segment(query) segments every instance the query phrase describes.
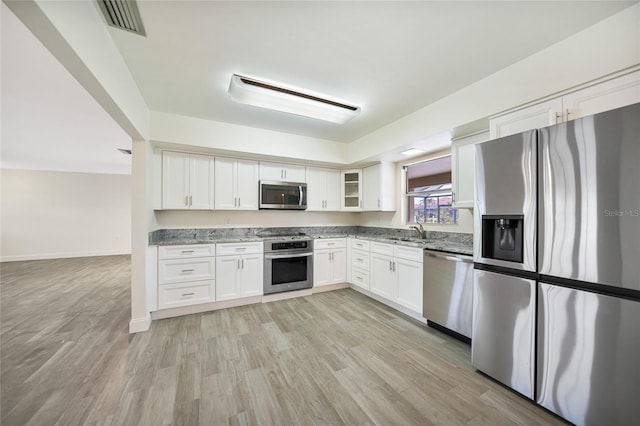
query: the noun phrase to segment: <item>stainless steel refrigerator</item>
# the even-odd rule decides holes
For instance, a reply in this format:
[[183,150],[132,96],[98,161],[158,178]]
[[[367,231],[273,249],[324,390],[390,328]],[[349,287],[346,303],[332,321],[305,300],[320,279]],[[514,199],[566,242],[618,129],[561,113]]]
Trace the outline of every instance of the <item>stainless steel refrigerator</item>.
[[[494,140],[477,147],[478,181],[476,224],[480,226],[475,256],[474,297],[474,326],[472,344],[472,362],[480,370],[533,399],[539,404],[578,425],[614,424],[633,424],[640,416],[640,103],[515,136],[510,140],[535,139],[536,158],[530,160],[524,149],[510,160],[494,153],[508,148],[509,138]],[[525,226],[522,231],[523,256],[514,254],[510,261],[530,271],[525,250],[533,250],[536,268],[526,283],[532,292],[525,292],[524,277],[495,270],[494,253],[504,257],[499,250],[491,252],[491,246],[518,249],[516,224],[499,220],[499,215],[530,215],[525,208],[521,213],[495,210],[493,198],[502,196],[512,200],[494,181],[500,179],[515,182],[536,182],[523,187],[526,194],[516,197],[518,205],[528,198],[537,200],[531,233]],[[496,215],[493,235],[483,224]],[[496,162],[506,162],[519,165],[496,170]],[[510,329],[507,339],[499,327]]]
[[475,218],[473,312],[472,331],[472,364],[481,371],[512,388],[530,399],[534,398],[536,277],[536,225],[537,199],[536,194],[537,130],[527,132],[478,144],[476,151],[476,205],[474,211]]

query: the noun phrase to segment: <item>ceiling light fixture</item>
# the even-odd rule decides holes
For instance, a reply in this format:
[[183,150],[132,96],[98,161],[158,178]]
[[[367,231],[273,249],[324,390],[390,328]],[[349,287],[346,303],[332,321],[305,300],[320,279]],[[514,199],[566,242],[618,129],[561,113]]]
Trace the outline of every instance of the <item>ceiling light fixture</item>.
[[345,123],[360,113],[361,108],[335,100],[329,99],[313,94],[302,92],[294,88],[233,74],[230,83],[228,91],[231,98],[239,103],[270,109],[341,124]]
[[411,156],[420,154],[425,152],[425,151],[415,148],[411,148],[401,152],[399,153],[406,156]]

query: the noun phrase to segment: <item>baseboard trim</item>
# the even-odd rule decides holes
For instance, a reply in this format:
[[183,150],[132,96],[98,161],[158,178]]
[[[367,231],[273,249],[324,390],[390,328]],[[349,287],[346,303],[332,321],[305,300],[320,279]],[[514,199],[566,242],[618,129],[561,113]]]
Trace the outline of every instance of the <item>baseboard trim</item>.
[[129,250],[115,250],[101,251],[79,252],[51,253],[22,255],[6,256],[0,256],[0,262],[13,262],[20,261],[43,260],[71,258],[88,257],[106,256],[117,255],[130,255],[132,250],[128,249]]
[[158,310],[151,313],[152,320],[163,319],[186,315],[195,314],[229,308],[242,306],[259,303],[262,301],[262,296],[252,296],[243,298],[227,300],[180,307]]
[[129,326],[129,332],[130,334],[148,331],[150,327],[152,321],[150,313],[146,313],[148,314],[144,317],[140,318],[131,318]]
[[351,284],[350,288],[363,294],[368,297],[386,305],[416,320],[422,323],[427,324],[427,319],[423,317],[421,313],[416,312],[397,303],[376,294],[355,284]]
[[345,282],[346,283],[342,283],[327,285],[312,288],[312,292],[313,294],[342,289],[349,288],[349,284]]

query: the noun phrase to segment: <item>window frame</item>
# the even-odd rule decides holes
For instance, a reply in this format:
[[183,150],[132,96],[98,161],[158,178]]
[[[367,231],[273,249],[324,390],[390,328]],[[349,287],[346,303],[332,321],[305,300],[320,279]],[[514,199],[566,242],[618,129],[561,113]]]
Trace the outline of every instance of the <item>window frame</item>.
[[[460,217],[459,210],[453,206],[453,182],[449,182],[442,184],[438,184],[425,187],[430,189],[419,191],[409,191],[409,185],[408,170],[410,166],[440,159],[446,157],[451,157],[451,152],[445,154],[423,159],[406,164],[403,167],[404,202],[402,207],[406,210],[403,215],[403,221],[405,224],[416,223],[413,219],[415,219],[415,213],[411,219],[408,215],[412,212],[415,212],[415,202],[416,198],[424,198],[425,212],[425,221],[427,217],[426,211],[427,199],[434,196],[438,197],[437,205],[438,221],[437,223],[427,221],[418,223],[429,226],[458,226]],[[453,223],[444,223],[440,222],[442,208],[448,208],[452,209]],[[439,198],[444,196],[451,197],[451,203],[447,205],[439,205]],[[411,203],[414,203],[412,208]]]

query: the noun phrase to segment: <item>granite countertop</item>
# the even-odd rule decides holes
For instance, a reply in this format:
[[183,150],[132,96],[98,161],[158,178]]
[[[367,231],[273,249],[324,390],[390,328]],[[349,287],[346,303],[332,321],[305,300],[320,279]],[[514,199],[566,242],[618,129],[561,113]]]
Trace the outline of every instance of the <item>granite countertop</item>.
[[195,232],[187,230],[179,230],[164,236],[155,241],[150,241],[150,244],[159,246],[176,245],[210,244],[256,242],[279,240],[322,239],[353,237],[366,240],[445,252],[468,255],[473,255],[473,248],[468,238],[458,238],[450,233],[439,232],[427,233],[427,239],[420,239],[395,232],[379,228],[372,232],[358,233],[356,229],[346,229],[342,232],[336,228],[330,229],[326,232],[314,233],[310,227],[304,235],[276,235],[268,232],[261,235],[250,234],[240,235],[219,235],[209,232]]
[[403,238],[379,236],[359,235],[355,235],[354,238],[362,239],[390,244],[394,244],[419,248],[421,249],[439,251],[473,256],[473,247],[463,243],[449,240],[439,239],[433,239]]

